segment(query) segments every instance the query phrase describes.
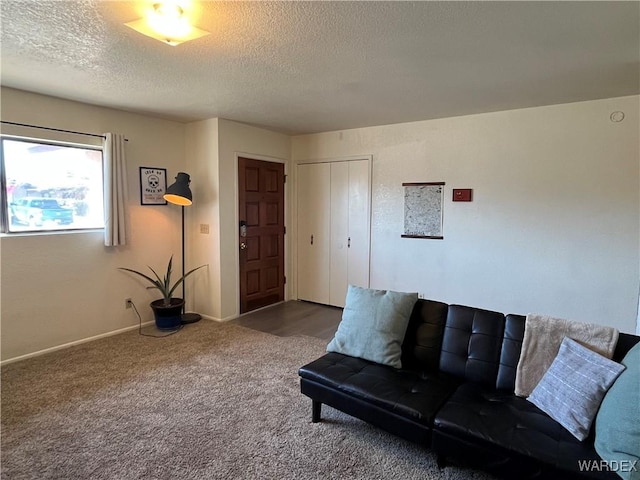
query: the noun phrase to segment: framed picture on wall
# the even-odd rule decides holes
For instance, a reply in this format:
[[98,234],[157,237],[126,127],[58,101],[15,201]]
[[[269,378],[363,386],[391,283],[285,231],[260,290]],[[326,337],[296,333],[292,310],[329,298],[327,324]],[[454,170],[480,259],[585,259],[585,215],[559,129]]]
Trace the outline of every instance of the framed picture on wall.
[[141,205],[167,205],[167,201],[162,197],[166,192],[167,185],[166,182],[166,169],[154,167],[140,167],[140,199]]
[[422,183],[402,183],[405,190],[404,231],[403,238],[443,239],[443,230],[444,182],[426,182]]

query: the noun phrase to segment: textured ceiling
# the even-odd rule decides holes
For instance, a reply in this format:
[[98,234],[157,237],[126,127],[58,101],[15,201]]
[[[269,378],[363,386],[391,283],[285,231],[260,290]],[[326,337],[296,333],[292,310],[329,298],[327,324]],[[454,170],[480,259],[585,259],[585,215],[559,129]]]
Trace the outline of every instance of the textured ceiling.
[[5,86],[182,121],[221,117],[289,133],[309,133],[636,94],[640,93],[640,2],[196,2],[190,12],[197,26],[213,34],[174,48],[139,34],[122,24],[140,17],[145,2],[4,0],[0,2],[1,28],[1,83]]

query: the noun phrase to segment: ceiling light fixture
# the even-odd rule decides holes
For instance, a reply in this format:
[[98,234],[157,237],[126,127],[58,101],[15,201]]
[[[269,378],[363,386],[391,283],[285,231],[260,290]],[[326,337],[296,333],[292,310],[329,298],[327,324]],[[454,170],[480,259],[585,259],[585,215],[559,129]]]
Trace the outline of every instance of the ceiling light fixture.
[[145,17],[131,22],[125,23],[125,25],[145,35],[170,45],[175,46],[187,41],[196,39],[211,33],[191,25],[183,7],[179,2],[163,2],[153,4]]

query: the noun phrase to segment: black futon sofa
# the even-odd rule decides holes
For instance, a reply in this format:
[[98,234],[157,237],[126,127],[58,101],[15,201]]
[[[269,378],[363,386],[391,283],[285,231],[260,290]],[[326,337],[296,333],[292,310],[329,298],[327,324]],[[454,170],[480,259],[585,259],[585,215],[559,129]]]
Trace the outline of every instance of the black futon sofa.
[[[551,478],[555,479],[588,478],[620,478],[611,471],[580,471],[580,462],[601,460],[594,448],[593,428],[589,438],[581,443],[558,423],[525,399],[514,395],[515,376],[525,329],[525,317],[421,299],[415,305],[403,342],[402,369],[396,369],[338,353],[329,353],[299,369],[301,392],[312,399],[312,422],[321,421],[321,404],[328,405],[404,438],[430,447],[437,454],[439,466],[444,467],[449,462],[483,470],[505,478]],[[621,333],[613,359],[620,362],[627,352],[640,340],[638,336]]]

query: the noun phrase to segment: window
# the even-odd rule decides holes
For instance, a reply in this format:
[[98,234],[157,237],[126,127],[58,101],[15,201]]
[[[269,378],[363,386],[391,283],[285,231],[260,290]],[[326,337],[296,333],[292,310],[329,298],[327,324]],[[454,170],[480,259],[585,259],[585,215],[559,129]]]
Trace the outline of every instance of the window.
[[103,161],[101,148],[93,146],[64,144],[9,137],[1,137],[0,157],[2,190],[2,206],[3,232],[12,232],[70,230],[104,228],[103,193]]

